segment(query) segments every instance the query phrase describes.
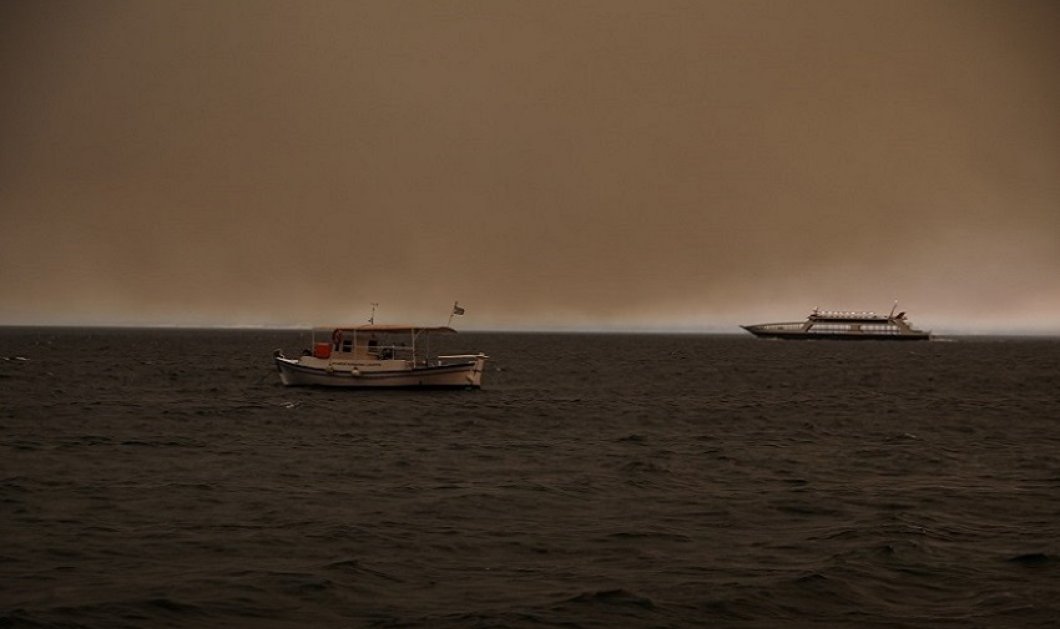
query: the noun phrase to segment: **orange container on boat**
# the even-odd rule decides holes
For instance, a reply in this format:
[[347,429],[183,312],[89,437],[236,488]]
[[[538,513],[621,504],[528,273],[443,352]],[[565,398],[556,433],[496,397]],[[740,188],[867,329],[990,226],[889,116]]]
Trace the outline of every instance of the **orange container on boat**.
[[331,348],[330,343],[324,342],[317,342],[314,346],[314,350],[313,354],[316,358],[325,359],[329,358],[331,354]]

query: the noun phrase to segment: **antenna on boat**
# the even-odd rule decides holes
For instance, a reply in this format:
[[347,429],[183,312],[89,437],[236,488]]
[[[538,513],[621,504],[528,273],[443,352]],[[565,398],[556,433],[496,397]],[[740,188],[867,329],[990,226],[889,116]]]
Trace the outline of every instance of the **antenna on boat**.
[[888,316],[888,318],[893,318],[895,310],[897,309],[898,301],[899,300],[895,299],[894,304]]
[[370,304],[372,307],[371,314],[369,320],[369,324],[374,324],[374,317],[376,309],[379,304],[376,302],[371,302]]

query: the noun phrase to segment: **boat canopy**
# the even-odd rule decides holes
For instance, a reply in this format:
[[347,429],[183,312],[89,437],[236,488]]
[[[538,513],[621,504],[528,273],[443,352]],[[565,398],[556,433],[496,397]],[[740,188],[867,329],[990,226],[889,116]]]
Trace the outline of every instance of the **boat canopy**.
[[434,333],[457,333],[455,329],[445,326],[417,326],[406,324],[359,324],[355,325],[319,326],[314,329],[322,331],[336,331],[362,333],[419,333],[423,332]]

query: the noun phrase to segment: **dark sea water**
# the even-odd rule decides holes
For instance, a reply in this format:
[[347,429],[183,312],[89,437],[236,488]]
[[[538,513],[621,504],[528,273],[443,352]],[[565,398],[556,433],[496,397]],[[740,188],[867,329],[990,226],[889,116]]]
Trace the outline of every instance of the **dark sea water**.
[[460,334],[446,350],[482,350],[492,356],[481,392],[372,392],[283,388],[269,361],[274,347],[295,355],[309,340],[302,333],[279,331],[73,330],[8,328],[0,337],[0,626],[177,627],[829,627],[1047,627],[1060,625],[1060,339],[967,338],[919,343],[772,342],[743,336]]

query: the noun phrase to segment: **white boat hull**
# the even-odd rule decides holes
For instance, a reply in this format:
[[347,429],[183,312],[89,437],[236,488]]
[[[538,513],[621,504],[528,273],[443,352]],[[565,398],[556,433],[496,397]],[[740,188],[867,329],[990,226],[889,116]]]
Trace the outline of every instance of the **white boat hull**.
[[427,366],[423,365],[412,366],[406,361],[378,361],[371,363],[330,365],[325,362],[310,358],[300,359],[290,359],[278,354],[273,358],[283,384],[287,386],[318,386],[360,388],[480,388],[485,362],[488,357],[483,354],[458,357],[458,361]]

